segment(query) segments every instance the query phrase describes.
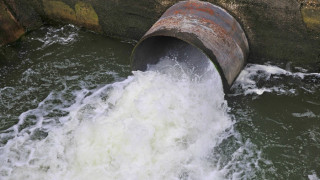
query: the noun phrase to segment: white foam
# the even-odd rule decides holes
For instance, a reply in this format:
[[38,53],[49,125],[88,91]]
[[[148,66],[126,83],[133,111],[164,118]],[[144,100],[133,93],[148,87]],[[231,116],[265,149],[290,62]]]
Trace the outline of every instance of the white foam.
[[[303,71],[294,73],[280,68],[276,66],[269,65],[249,64],[248,64],[245,69],[241,72],[236,80],[233,85],[232,88],[234,90],[238,87],[242,88],[242,92],[236,91],[238,92],[234,95],[243,94],[254,94],[261,95],[266,92],[274,92],[280,94],[295,94],[296,90],[291,88],[279,86],[274,86],[270,87],[266,86],[258,87],[257,83],[260,79],[264,82],[270,81],[272,76],[277,75],[281,75],[296,78],[303,79],[307,76],[313,76],[317,78],[320,78],[320,73],[306,73],[304,69],[300,68],[295,68]],[[279,77],[274,77],[277,78]],[[307,90],[309,89],[304,89]]]
[[[0,150],[0,179],[98,179],[218,179],[223,178],[223,174],[207,158],[216,144],[218,136],[232,124],[227,112],[227,108],[220,78],[213,66],[202,76],[193,77],[191,71],[171,61],[158,65],[161,67],[151,67],[152,71],[144,72],[134,72],[132,76],[124,81],[105,86],[96,90],[89,96],[88,90],[83,90],[76,92],[76,102],[68,108],[59,107],[64,111],[68,111],[69,115],[59,118],[58,122],[53,119],[43,115],[45,103],[40,103],[37,109],[31,110],[20,115],[20,123],[13,127],[14,131],[9,130],[8,133],[15,137],[9,140]],[[21,126],[30,114],[36,116],[37,124],[24,128],[21,132]],[[49,133],[46,137],[38,136],[39,132]],[[54,94],[50,94],[46,99],[51,99]]]
[[58,44],[65,45],[69,44],[73,42],[77,39],[78,35],[79,28],[76,27],[76,26],[69,24],[59,28],[51,27],[47,28],[48,30],[44,38],[36,38],[36,40],[43,43],[43,45],[39,48],[37,50],[45,48],[52,45],[53,44]]
[[309,111],[302,113],[293,113],[291,114],[295,117],[300,117],[298,118],[302,117],[306,117],[313,118],[320,117],[320,114],[319,116],[315,114],[311,111],[307,110]]
[[308,175],[308,179],[311,180],[320,180],[320,178],[315,174],[317,173],[312,173],[314,174]]

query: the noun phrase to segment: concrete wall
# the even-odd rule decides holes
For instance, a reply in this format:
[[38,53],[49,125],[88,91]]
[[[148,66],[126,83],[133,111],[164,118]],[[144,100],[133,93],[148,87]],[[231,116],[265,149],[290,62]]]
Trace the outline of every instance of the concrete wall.
[[[275,61],[285,63],[289,62],[293,64],[291,65],[304,67],[314,71],[320,71],[320,0],[207,0],[226,9],[237,19],[243,27],[248,37],[250,45],[250,51],[249,62],[261,63],[268,61]],[[25,32],[37,28],[44,22],[54,21],[61,23],[72,23],[109,36],[132,39],[138,40],[152,25],[161,15],[166,9],[179,0],[138,0],[134,1],[124,0],[17,0],[0,0],[0,45],[15,41]]]

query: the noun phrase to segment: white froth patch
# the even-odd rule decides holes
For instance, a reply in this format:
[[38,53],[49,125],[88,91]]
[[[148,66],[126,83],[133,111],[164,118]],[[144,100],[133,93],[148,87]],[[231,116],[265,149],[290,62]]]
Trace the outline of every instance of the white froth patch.
[[308,175],[308,179],[311,180],[320,180],[320,178],[315,174],[317,173],[312,173],[314,174]]
[[[281,94],[294,94],[296,90],[294,89],[290,89],[284,88],[280,86],[266,87],[265,86],[259,87],[257,85],[257,80],[269,81],[272,75],[278,75],[291,76],[297,78],[303,79],[307,76],[313,76],[317,78],[319,78],[320,77],[320,73],[313,73],[299,72],[293,73],[289,71],[283,69],[276,66],[269,65],[249,64],[248,64],[244,70],[240,73],[233,86],[232,87],[234,90],[236,87],[240,87],[243,90],[245,95],[250,94],[254,94],[261,95],[266,92],[270,92],[268,93],[275,92]],[[300,70],[305,71],[304,69],[300,69]],[[295,68],[298,69],[299,71],[299,68]]]
[[[68,109],[69,115],[60,119],[62,126],[46,124],[45,129],[49,129],[48,136],[43,139],[34,139],[28,132],[40,129],[39,124],[26,130],[7,142],[6,146],[0,147],[0,179],[97,179],[223,179],[223,174],[207,159],[215,145],[219,134],[232,125],[227,113],[227,108],[219,74],[211,67],[206,74],[201,77],[192,77],[191,71],[185,69],[182,65],[172,64],[168,66],[169,61],[158,66],[165,65],[169,68],[152,67],[153,71],[143,72],[136,72],[125,81],[115,83],[96,90],[93,94],[85,98],[85,90],[78,92],[76,103]],[[48,120],[42,119],[43,123]]]
[[37,49],[42,49],[52,45],[54,44],[58,44],[65,45],[69,44],[75,41],[78,36],[79,27],[78,29],[76,26],[69,24],[60,28],[56,28],[52,27],[48,28],[48,32],[46,34],[44,38],[37,38],[36,40],[43,43],[42,47]]
[[319,116],[315,114],[311,111],[307,110],[309,111],[302,113],[293,113],[291,114],[295,117],[299,117],[299,118],[303,117],[312,118],[320,117],[320,116]]

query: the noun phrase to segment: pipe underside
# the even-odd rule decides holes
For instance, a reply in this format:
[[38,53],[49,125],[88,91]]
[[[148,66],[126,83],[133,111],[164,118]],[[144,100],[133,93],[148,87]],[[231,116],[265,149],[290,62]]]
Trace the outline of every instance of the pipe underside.
[[221,76],[225,89],[229,89],[233,82],[244,66],[248,55],[249,49],[247,38],[239,23],[227,12],[223,9],[208,2],[194,1],[182,1],[170,7],[140,40],[132,52],[131,61],[132,69],[145,71],[148,64],[154,64],[158,62],[160,58],[168,54],[168,52],[176,50],[177,60],[187,62],[191,66],[195,68],[196,72],[200,72],[206,66],[208,62],[203,61],[204,57],[208,57],[215,65]]

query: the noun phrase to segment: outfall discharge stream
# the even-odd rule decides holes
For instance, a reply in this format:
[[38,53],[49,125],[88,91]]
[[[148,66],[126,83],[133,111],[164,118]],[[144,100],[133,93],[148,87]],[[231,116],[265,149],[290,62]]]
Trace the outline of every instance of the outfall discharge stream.
[[14,66],[3,66],[0,70],[0,179],[8,180],[25,179],[104,179],[269,179],[304,179],[315,180],[319,179],[320,123],[320,74],[298,67],[283,68],[281,64],[277,65],[267,64],[262,65],[248,64],[238,77],[228,94],[223,93],[220,77],[211,63],[202,74],[183,63],[177,63],[174,55],[164,57],[159,65],[149,66],[146,72],[137,71],[132,74],[128,63],[132,45],[127,42],[121,42],[81,30],[71,25],[58,27],[44,27],[29,34],[17,44],[3,48],[9,57],[20,63]]
[[[133,75],[122,81],[102,86],[90,91],[86,89],[70,90],[73,97],[72,103],[65,105],[62,99],[56,98],[62,96],[61,92],[52,92],[35,108],[22,113],[17,124],[7,129],[1,135],[4,139],[4,145],[1,149],[0,162],[1,160],[0,174],[6,179],[189,179],[223,179],[225,174],[217,165],[219,158],[214,156],[215,148],[222,139],[222,134],[231,129],[232,122],[227,112],[228,108],[224,96],[223,86],[228,89],[244,65],[248,52],[248,43],[244,33],[237,21],[227,12],[221,8],[209,3],[197,1],[182,1],[169,8],[141,39],[134,49],[131,61],[133,69],[145,71],[134,71]],[[53,106],[58,115],[54,117],[46,115],[47,106]],[[62,43],[68,42],[68,39],[62,39]],[[63,104],[55,105],[56,100]],[[47,101],[54,103],[48,105]],[[65,89],[69,89],[64,83]]]
[[[49,117],[43,117],[42,107],[46,100],[51,99],[53,94],[49,95],[38,107],[21,114],[19,123],[9,130],[8,136],[14,136],[1,150],[0,160],[2,164],[0,170],[2,179],[153,179],[215,179],[224,177],[210,161],[210,157],[221,133],[231,126],[231,121],[227,113],[227,106],[224,96],[221,79],[213,64],[201,75],[196,75],[182,63],[177,62],[165,56],[157,65],[150,66],[147,72],[136,72],[125,80],[104,86],[90,93],[86,90],[75,91],[76,101],[68,108],[61,107],[61,111],[68,112],[68,115],[60,118],[56,121]],[[21,130],[21,126],[24,122],[26,116],[36,116],[38,120],[36,124]],[[46,137],[39,137],[40,132],[47,132]]]

